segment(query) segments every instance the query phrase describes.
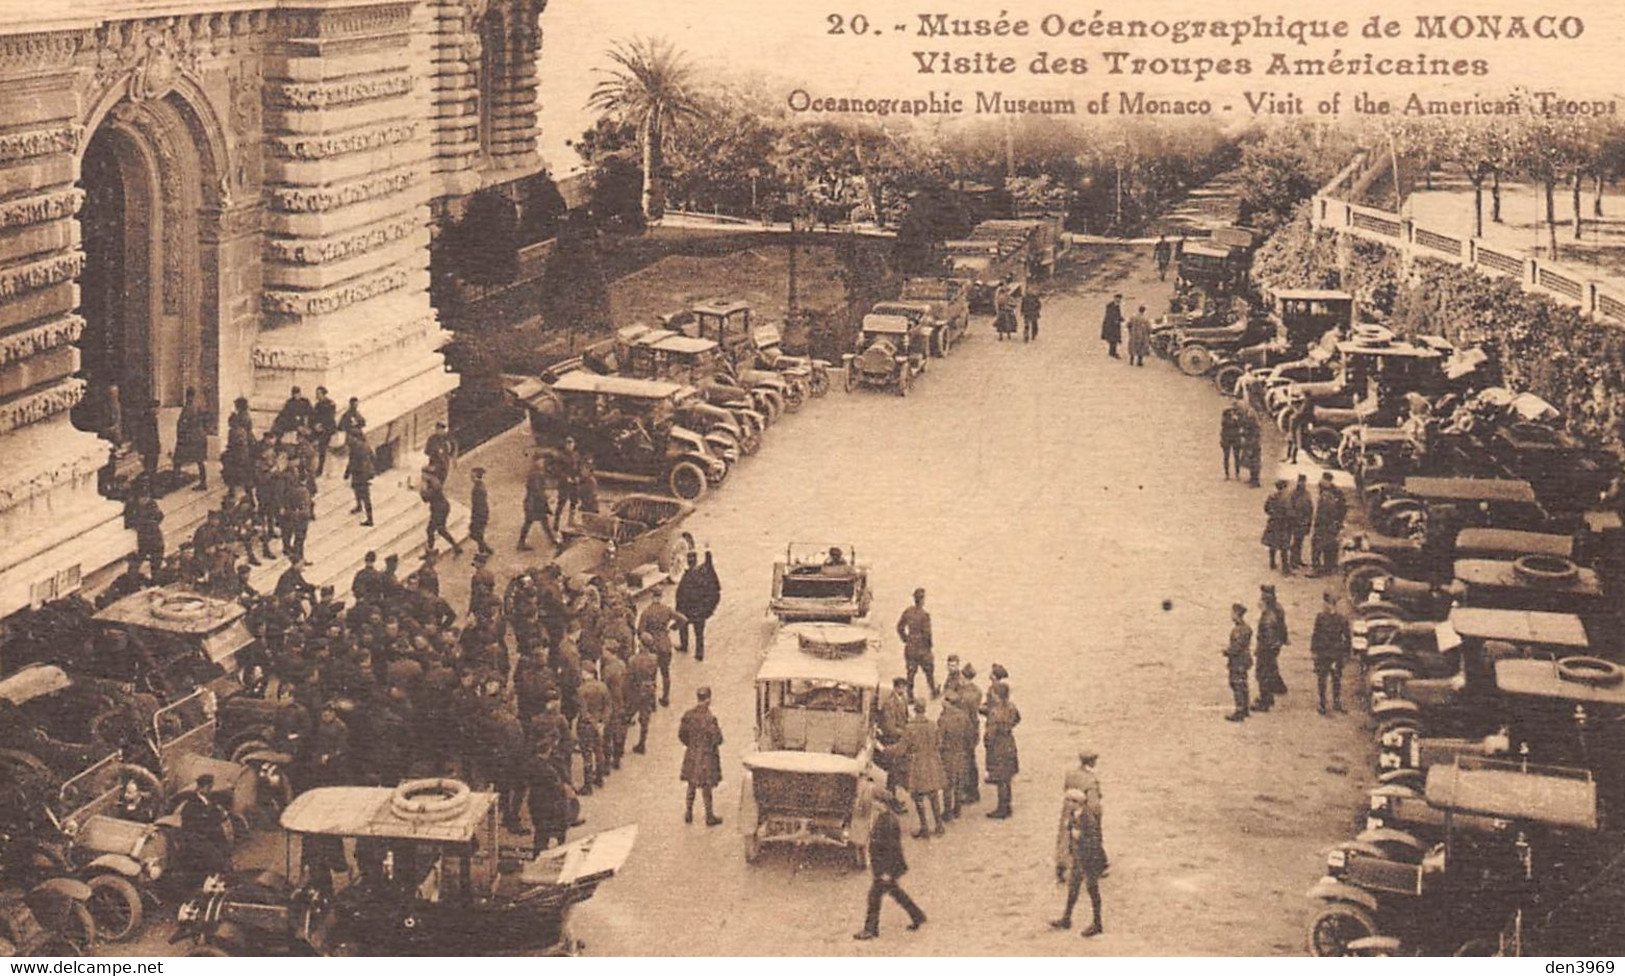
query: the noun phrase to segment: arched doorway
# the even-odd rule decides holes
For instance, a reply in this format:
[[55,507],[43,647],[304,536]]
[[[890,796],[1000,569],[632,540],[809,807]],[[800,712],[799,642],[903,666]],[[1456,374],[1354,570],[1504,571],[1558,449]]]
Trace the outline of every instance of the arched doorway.
[[86,324],[80,341],[81,375],[87,382],[86,395],[74,423],[120,444],[129,441],[135,419],[147,405],[156,401],[165,453],[170,449],[175,417],[187,389],[194,389],[212,428],[218,415],[218,329],[205,294],[202,222],[211,211],[204,206],[213,168],[200,146],[195,117],[177,96],[141,102],[121,101],[106,115],[87,142],[81,162],[80,183],[86,195],[80,216],[85,265],[80,281],[80,309]]

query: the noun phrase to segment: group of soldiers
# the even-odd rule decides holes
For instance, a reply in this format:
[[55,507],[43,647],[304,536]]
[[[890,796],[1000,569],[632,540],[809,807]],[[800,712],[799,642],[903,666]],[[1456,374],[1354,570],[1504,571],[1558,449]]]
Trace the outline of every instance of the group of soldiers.
[[1348,514],[1347,499],[1331,472],[1322,472],[1317,498],[1309,491],[1307,474],[1298,474],[1295,487],[1289,488],[1288,479],[1277,479],[1274,491],[1264,502],[1265,525],[1260,542],[1269,550],[1269,566],[1286,576],[1305,567],[1303,549],[1306,539],[1310,544],[1310,573],[1317,576],[1337,569],[1340,535]]
[[1250,487],[1260,487],[1260,474],[1262,466],[1262,430],[1258,415],[1242,400],[1232,400],[1221,413],[1220,442],[1225,479],[1230,481],[1234,462],[1234,478],[1239,481],[1245,467]]
[[[1274,584],[1261,584],[1256,633],[1246,622],[1247,606],[1238,602],[1232,605],[1232,627],[1223,653],[1235,706],[1226,720],[1240,723],[1256,712],[1267,712],[1273,707],[1276,697],[1288,693],[1278,665],[1281,651],[1290,641],[1285,612],[1278,599]],[[1310,651],[1317,680],[1320,714],[1328,715],[1327,689],[1331,687],[1331,711],[1344,712],[1341,696],[1341,671],[1352,650],[1352,633],[1347,617],[1340,611],[1337,593],[1327,590],[1312,630]],[[1250,700],[1249,671],[1256,678],[1258,698]]]

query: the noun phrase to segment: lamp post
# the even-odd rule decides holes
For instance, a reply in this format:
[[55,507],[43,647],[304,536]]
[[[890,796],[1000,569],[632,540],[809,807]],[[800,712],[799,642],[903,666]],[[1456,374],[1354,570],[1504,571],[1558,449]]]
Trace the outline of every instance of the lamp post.
[[787,275],[786,331],[798,316],[798,266],[797,243],[803,196],[803,190],[798,187],[791,190],[787,198],[790,213],[789,220],[790,227],[788,236]]

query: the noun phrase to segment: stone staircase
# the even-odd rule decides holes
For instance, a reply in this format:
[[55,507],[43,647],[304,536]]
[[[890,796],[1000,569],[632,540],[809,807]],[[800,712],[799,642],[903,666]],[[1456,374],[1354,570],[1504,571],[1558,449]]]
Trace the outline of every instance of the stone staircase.
[[[417,493],[415,477],[398,470],[385,471],[373,482],[374,526],[361,526],[361,515],[349,513],[355,499],[342,477],[343,461],[330,458],[327,472],[319,480],[315,498],[316,518],[310,525],[305,546],[305,578],[315,586],[333,586],[338,597],[348,596],[351,579],[363,564],[366,551],[377,551],[380,562],[392,553],[401,556],[401,578],[414,569],[425,542],[428,508]],[[220,507],[226,492],[215,470],[211,472],[212,486],[209,491],[177,490],[158,502],[166,517],[163,526],[170,550],[188,541],[210,512]],[[271,592],[289,564],[280,554],[280,545],[274,542],[271,550],[279,556],[252,570],[250,584],[261,593]],[[467,537],[469,514],[465,506],[453,500],[448,530],[460,542]]]

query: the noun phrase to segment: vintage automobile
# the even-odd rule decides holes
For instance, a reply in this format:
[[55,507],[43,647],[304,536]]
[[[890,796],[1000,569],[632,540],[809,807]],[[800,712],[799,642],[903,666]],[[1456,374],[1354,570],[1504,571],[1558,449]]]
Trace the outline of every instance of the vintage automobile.
[[925,370],[930,334],[929,326],[917,325],[907,317],[870,314],[865,316],[857,342],[858,352],[842,354],[846,373],[845,388],[849,393],[858,386],[892,388],[901,396],[907,396],[914,377]]
[[769,324],[758,327],[752,332],[752,340],[757,350],[756,365],[760,368],[788,374],[805,382],[809,395],[815,398],[824,397],[830,390],[829,370],[833,365],[826,360],[804,356],[795,356],[787,354],[782,350],[783,332],[778,326]]
[[970,316],[969,287],[963,280],[949,277],[913,277],[905,280],[899,297],[901,301],[929,303],[931,317],[942,325],[943,331],[937,344],[941,355],[960,341],[968,329]]
[[204,686],[223,698],[256,678],[242,673],[244,666],[258,657],[259,642],[245,625],[246,610],[239,603],[171,587],[155,587],[125,597],[100,610],[93,619],[99,630],[91,658],[83,663],[84,674],[129,683],[172,701]]
[[855,550],[849,546],[836,547],[791,543],[787,545],[784,561],[775,562],[769,611],[782,622],[811,621],[850,622],[868,615],[872,599],[868,581],[868,569],[858,562]]
[[1229,247],[1200,240],[1186,240],[1176,267],[1176,287],[1206,290],[1215,294],[1228,294],[1242,289],[1246,273],[1245,264],[1237,258]]
[[48,812],[61,838],[50,846],[62,867],[74,871],[91,889],[86,905],[94,919],[100,940],[122,942],[137,934],[144,917],[146,903],[160,901],[158,887],[170,879],[178,817],[165,815],[161,788],[148,770],[126,763],[114,752],[64,783]]
[[1508,528],[1539,532],[1549,527],[1549,515],[1540,504],[1531,484],[1520,479],[1452,477],[1408,477],[1401,481],[1387,484],[1382,492],[1371,497],[1369,517],[1373,528],[1383,534],[1395,536],[1426,534],[1438,545],[1453,545],[1456,534],[1465,527]]
[[953,341],[946,322],[936,316],[933,303],[925,301],[913,301],[895,300],[876,303],[869,312],[874,315],[902,317],[926,331],[930,355],[939,358],[944,357]]
[[719,346],[735,383],[750,389],[771,391],[778,397],[784,410],[798,411],[810,394],[805,380],[801,376],[786,375],[771,369],[761,369],[756,366],[757,352],[753,337],[751,305],[741,300],[718,297],[695,303],[687,312],[664,317],[665,326],[692,338],[709,339]]
[[[260,802],[261,775],[253,764],[236,759],[219,757],[217,744],[219,699],[206,687],[160,709],[153,715],[149,746],[166,798],[171,798],[190,787],[205,773],[213,776],[217,791],[239,823],[244,823]],[[274,785],[266,797],[279,811],[285,804],[287,793]]]
[[880,683],[877,634],[868,628],[838,623],[798,623],[781,626],[768,648],[756,676],[756,739],[745,750],[740,813],[747,861],[756,861],[763,844],[821,845],[849,849],[857,866],[866,864],[870,806],[865,785],[873,767],[873,718],[879,703]]
[[[669,375],[658,370],[652,350],[633,351],[638,340],[651,336],[676,337],[680,334],[639,324],[619,328],[614,337],[591,345],[579,355],[554,362],[540,374],[539,382],[549,384],[572,372],[583,370],[600,375],[627,375],[648,379],[666,379],[686,385],[679,397],[675,416],[680,424],[703,434],[723,454],[731,448],[741,455],[754,454],[760,445],[760,436],[769,424],[769,418],[757,410],[751,392],[737,386],[732,378],[723,375],[715,363],[707,363],[698,380],[690,383],[691,372],[674,366],[673,357],[662,357],[661,366],[673,365]],[[510,398],[519,390],[531,391],[538,381],[508,373],[501,378]]]
[[[618,336],[626,342],[625,373],[641,378],[669,380],[696,388],[710,404],[732,410],[747,407],[759,414],[762,429],[772,424],[787,410],[798,409],[804,397],[803,385],[768,371],[754,370],[749,373],[759,380],[754,382],[743,379],[715,340],[659,329],[649,329],[633,326],[619,331]],[[737,418],[741,424],[749,421],[741,413]]]
[[[497,796],[452,780],[417,780],[394,787],[321,787],[302,793],[282,815],[286,857],[285,873],[242,873],[216,878],[179,909],[176,942],[191,941],[195,955],[355,955],[378,956],[567,955],[580,949],[567,927],[570,907],[584,901],[623,867],[637,839],[635,824],[607,830],[533,856],[528,848],[508,848],[499,844]],[[331,897],[290,884],[319,844],[331,856],[350,844],[357,864],[348,884]]]
[[[1462,757],[1455,764],[1434,766],[1426,775],[1426,803],[1441,812],[1443,841],[1417,855],[1404,845],[1355,840],[1341,843],[1328,853],[1326,874],[1306,895],[1320,906],[1308,926],[1308,949],[1313,956],[1388,955],[1407,951],[1459,955],[1516,954],[1523,946],[1507,944],[1502,936],[1510,929],[1520,940],[1536,937],[1542,917],[1535,907],[1551,904],[1577,887],[1563,867],[1572,842],[1585,846],[1590,837],[1570,838],[1571,831],[1590,836],[1600,828],[1597,787],[1585,770],[1533,766],[1524,763]],[[1508,821],[1510,828],[1486,833],[1481,830],[1485,817]],[[1469,830],[1457,826],[1458,817],[1471,817]]]
[[1382,602],[1384,614],[1414,619],[1440,619],[1454,605],[1569,613],[1608,619],[1614,615],[1614,603],[1606,598],[1597,573],[1561,556],[1524,555],[1511,559],[1457,559],[1450,582],[1411,579],[1395,576],[1380,576],[1370,579],[1370,601]]
[[1171,352],[1171,358],[1182,373],[1191,376],[1204,376],[1215,367],[1221,354],[1230,353],[1266,340],[1276,332],[1269,320],[1249,313],[1243,313],[1227,323],[1215,325],[1186,325],[1177,327],[1165,341]]
[[1283,289],[1272,292],[1269,319],[1275,330],[1268,340],[1219,355],[1212,369],[1213,381],[1222,394],[1236,396],[1241,379],[1250,370],[1261,370],[1301,359],[1316,345],[1332,349],[1337,341],[1351,333],[1354,326],[1355,298],[1347,292],[1319,289]]
[[609,480],[658,485],[684,501],[693,501],[727,478],[728,463],[712,451],[704,436],[677,423],[675,415],[684,387],[670,382],[599,375],[580,370],[563,375],[553,384],[519,382],[509,389],[528,407],[534,441],[542,450],[559,450],[567,438],[574,438],[580,452],[591,460],[599,477]]
[[0,885],[0,956],[43,957],[72,957],[89,953],[98,937],[94,921],[87,907],[90,890],[84,882],[64,877],[54,877],[25,886]]
[[54,772],[60,777],[72,775],[100,756],[124,746],[132,737],[138,741],[142,716],[130,716],[130,702],[118,683],[102,679],[74,679],[60,666],[38,663],[25,666],[0,682],[0,771],[15,769]]
[[972,313],[990,313],[994,311],[994,295],[1001,284],[1025,285],[1028,275],[1027,249],[1023,241],[982,238],[946,241],[943,246],[949,263],[949,276],[968,282],[967,306]]
[[1356,328],[1349,339],[1337,343],[1327,379],[1284,383],[1264,389],[1265,408],[1280,420],[1285,411],[1308,406],[1315,408],[1317,419],[1337,428],[1385,416],[1379,408],[1385,408],[1388,415],[1395,415],[1403,404],[1397,399],[1407,392],[1433,393],[1443,386],[1445,356],[1455,348],[1445,340],[1424,336],[1411,341],[1401,340],[1384,328],[1369,325]]
[[615,500],[606,511],[590,513],[576,510],[563,529],[564,547],[554,560],[566,580],[580,572],[624,580],[634,571],[653,564],[663,575],[681,571],[674,553],[674,540],[685,519],[694,511],[694,505],[682,500],[642,493],[631,493]]

